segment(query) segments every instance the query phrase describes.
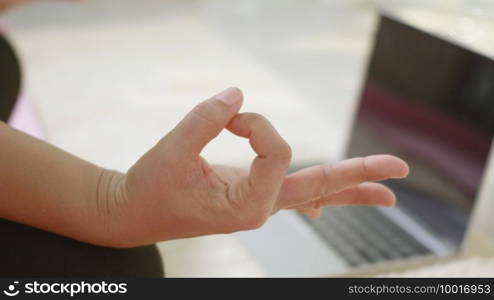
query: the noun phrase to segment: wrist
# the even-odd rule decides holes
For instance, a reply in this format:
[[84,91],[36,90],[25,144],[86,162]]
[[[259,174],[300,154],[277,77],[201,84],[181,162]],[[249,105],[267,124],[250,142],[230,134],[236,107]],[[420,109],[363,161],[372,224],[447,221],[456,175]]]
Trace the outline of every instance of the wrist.
[[121,233],[123,229],[126,212],[127,200],[126,175],[117,171],[100,168],[92,188],[92,198],[90,196],[88,209],[86,213],[90,231],[89,242],[97,245],[115,247],[123,247],[124,245],[121,241]]

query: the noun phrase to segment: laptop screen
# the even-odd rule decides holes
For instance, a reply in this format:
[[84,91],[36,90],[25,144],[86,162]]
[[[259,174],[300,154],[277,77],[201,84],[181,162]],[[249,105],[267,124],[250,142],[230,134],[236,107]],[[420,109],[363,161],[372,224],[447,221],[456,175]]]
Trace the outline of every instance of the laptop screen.
[[350,139],[347,158],[382,153],[393,154],[406,160],[410,166],[410,176],[405,180],[386,182],[397,195],[398,202],[396,208],[405,213],[440,240],[452,247],[460,247],[485,169],[494,130],[494,62],[488,58],[386,16],[382,16],[361,95],[360,102]]

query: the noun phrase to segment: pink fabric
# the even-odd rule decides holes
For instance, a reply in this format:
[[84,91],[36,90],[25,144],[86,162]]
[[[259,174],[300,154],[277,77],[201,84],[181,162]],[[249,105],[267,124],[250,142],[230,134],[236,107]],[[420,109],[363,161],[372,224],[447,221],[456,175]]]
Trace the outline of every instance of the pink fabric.
[[42,126],[40,120],[39,116],[34,106],[31,101],[27,98],[22,91],[18,99],[8,123],[13,127],[27,133],[31,135],[42,139],[44,136],[44,131]]
[[[41,124],[39,116],[36,110],[31,101],[27,98],[25,93],[21,90],[17,100],[16,104],[8,122],[10,126],[20,130],[38,138],[44,138],[44,133],[43,128]],[[5,33],[6,29],[6,25],[4,21],[0,18],[0,34]]]

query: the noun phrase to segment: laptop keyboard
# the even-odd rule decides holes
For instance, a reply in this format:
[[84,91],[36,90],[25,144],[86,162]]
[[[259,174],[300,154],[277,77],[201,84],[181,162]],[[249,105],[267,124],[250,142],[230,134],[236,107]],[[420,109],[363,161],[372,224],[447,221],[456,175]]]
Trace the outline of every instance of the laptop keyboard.
[[309,223],[326,242],[328,245],[345,259],[349,265],[354,266],[421,255],[430,253],[431,252],[412,236],[397,225],[377,209],[373,207],[332,207],[323,209],[323,213],[319,219],[315,220],[310,219],[304,216],[304,220]]

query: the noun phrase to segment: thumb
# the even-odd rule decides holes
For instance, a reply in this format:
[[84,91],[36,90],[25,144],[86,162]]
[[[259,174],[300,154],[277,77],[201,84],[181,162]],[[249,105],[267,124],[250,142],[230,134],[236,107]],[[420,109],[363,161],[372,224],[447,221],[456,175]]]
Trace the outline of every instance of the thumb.
[[196,156],[199,155],[203,148],[223,130],[234,116],[237,114],[242,104],[243,96],[241,90],[235,87],[231,87],[211,98],[202,102],[192,109],[185,117],[167,136],[168,141],[171,141],[174,146],[178,147],[183,154]]

